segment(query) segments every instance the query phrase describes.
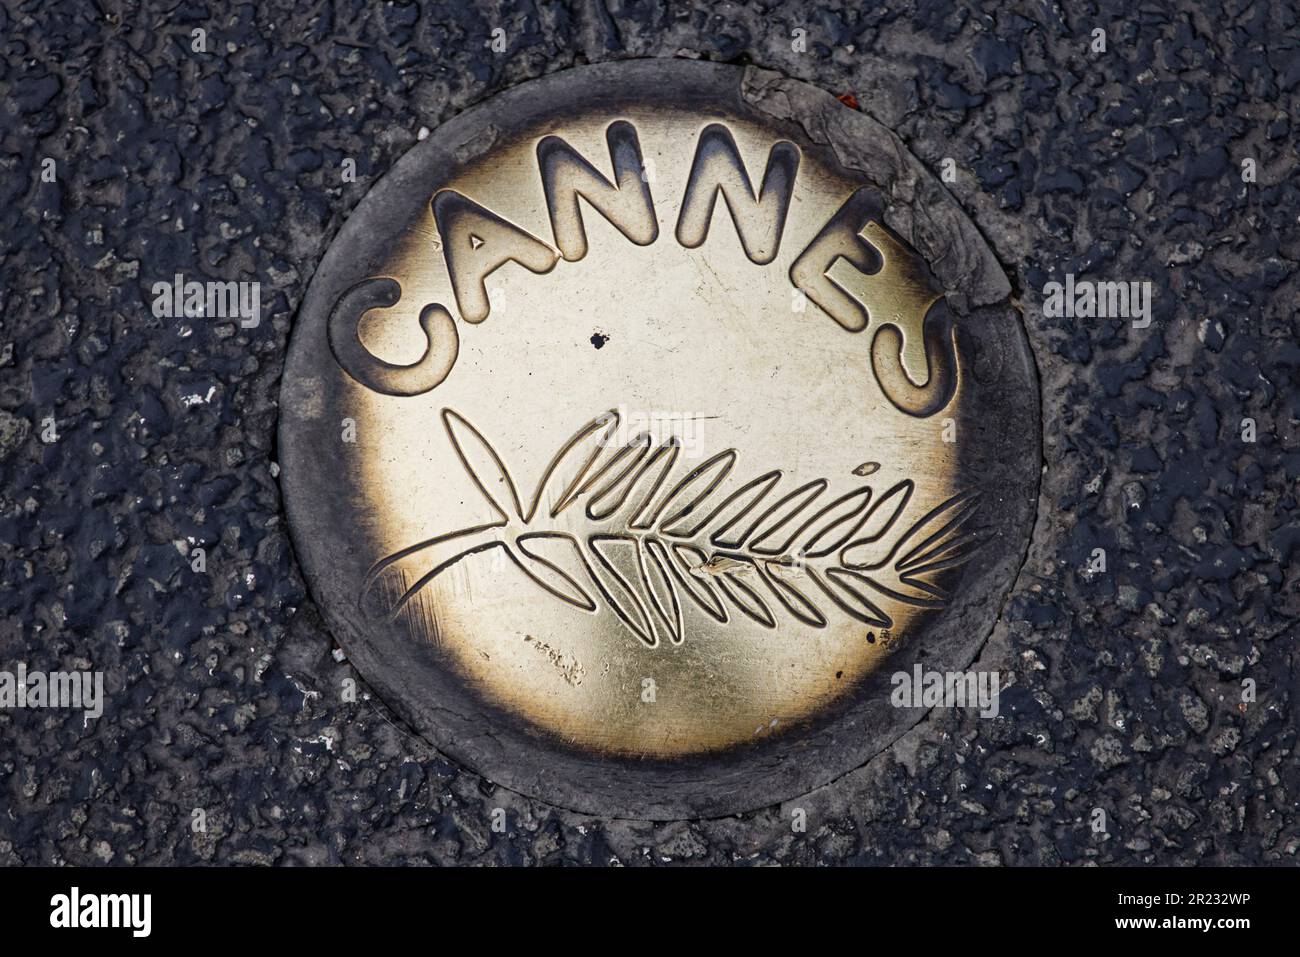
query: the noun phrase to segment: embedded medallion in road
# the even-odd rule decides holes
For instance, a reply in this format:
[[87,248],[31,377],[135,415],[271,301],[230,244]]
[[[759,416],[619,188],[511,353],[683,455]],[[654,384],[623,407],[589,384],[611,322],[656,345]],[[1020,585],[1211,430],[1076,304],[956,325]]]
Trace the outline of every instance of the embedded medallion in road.
[[577,69],[519,86],[449,121],[406,155],[350,216],[315,275],[293,333],[282,393],[282,480],[293,539],[314,596],[357,670],[422,736],[493,781],[565,807],[614,816],[662,818],[730,813],[787,800],[863,764],[924,715],[890,705],[891,673],[967,668],[992,628],[1027,546],[1040,468],[1037,381],[1003,271],[951,197],[886,128],[823,92],[768,72],[682,61],[641,61]]

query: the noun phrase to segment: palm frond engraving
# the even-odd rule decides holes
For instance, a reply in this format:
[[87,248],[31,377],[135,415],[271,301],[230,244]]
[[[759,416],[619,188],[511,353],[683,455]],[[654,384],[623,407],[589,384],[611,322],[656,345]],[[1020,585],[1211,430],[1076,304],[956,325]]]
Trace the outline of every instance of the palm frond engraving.
[[[610,410],[586,423],[555,454],[530,497],[522,500],[503,459],[481,433],[461,414],[444,408],[441,421],[465,471],[496,516],[490,521],[420,541],[386,556],[371,567],[362,586],[361,605],[371,614],[392,619],[415,610],[411,605],[431,582],[457,563],[497,548],[545,593],[589,614],[607,607],[645,646],[656,647],[662,638],[679,645],[685,638],[687,610],[693,607],[720,624],[743,619],[773,630],[786,617],[822,629],[837,612],[882,630],[894,626],[889,604],[941,608],[949,597],[941,582],[946,571],[963,565],[988,536],[974,524],[979,492],[965,490],[906,524],[903,520],[916,487],[908,478],[878,494],[866,483],[822,503],[831,483],[822,478],[779,493],[783,472],[774,469],[742,483],[728,482],[740,454],[734,448],[718,453],[677,477],[680,443],[675,436],[656,443],[647,431],[617,445],[618,413]],[[573,533],[573,509],[582,510],[582,533]],[[422,570],[411,579],[406,570],[412,563]],[[420,621],[431,623],[426,607]]]

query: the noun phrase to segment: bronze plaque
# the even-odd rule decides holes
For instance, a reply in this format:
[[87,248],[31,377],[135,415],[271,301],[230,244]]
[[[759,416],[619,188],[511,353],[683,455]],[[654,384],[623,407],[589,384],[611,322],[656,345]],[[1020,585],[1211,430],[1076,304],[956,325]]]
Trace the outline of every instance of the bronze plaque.
[[922,712],[891,707],[888,674],[913,667],[966,668],[990,632],[1027,546],[1040,468],[1037,379],[1005,277],[980,236],[940,185],[887,129],[823,92],[765,71],[681,61],[642,61],[577,69],[522,85],[447,122],[403,158],[351,215],[316,273],[293,332],[282,395],[282,482],[295,545],[314,595],[351,659],[389,704],[441,749],[494,781],[569,808],[615,816],[663,818],[735,812],[791,798],[854,768],[893,742]]

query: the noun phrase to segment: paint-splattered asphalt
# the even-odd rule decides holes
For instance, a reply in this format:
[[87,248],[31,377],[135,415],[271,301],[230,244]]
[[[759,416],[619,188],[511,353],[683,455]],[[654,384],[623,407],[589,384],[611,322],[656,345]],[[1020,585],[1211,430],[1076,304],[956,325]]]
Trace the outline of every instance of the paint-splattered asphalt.
[[[102,669],[109,699],[98,721],[64,711],[0,710],[0,863],[905,863],[910,864],[1295,863],[1300,845],[1300,764],[1296,755],[1300,438],[1300,194],[1296,181],[1300,88],[1300,22],[1286,2],[1067,5],[1038,3],[664,3],[586,0],[540,4],[26,2],[0,6],[0,669]],[[938,711],[872,764],[807,797],[738,818],[665,824],[589,819],[494,788],[399,728],[377,702],[342,703],[339,688],[355,672],[337,659],[294,563],[276,482],[276,404],[288,333],[315,264],[364,191],[428,129],[503,88],[574,64],[630,56],[679,56],[762,65],[855,98],[934,170],[955,159],[953,192],[991,242],[1017,291],[1043,380],[1046,469],[1038,525],[1023,573],[980,662],[1015,677],[997,720]],[[154,318],[151,285],[174,276],[262,282],[262,325]],[[1153,324],[1043,317],[1042,286],[1065,275],[1154,283]],[[190,570],[190,543],[206,548],[207,572]],[[1084,571],[1095,548],[1108,556],[1104,574]],[[792,807],[807,809],[807,833],[791,830]],[[343,159],[356,160],[357,183],[339,182]],[[492,831],[492,808],[507,809],[507,833]],[[207,30],[207,53],[191,51],[193,29]],[[1107,52],[1090,51],[1093,29],[1106,29]],[[508,38],[504,55],[487,46],[495,27]],[[1242,160],[1255,160],[1258,181],[1242,183]],[[43,159],[55,160],[56,182],[41,182]],[[806,30],[806,52],[791,49],[794,30]]]

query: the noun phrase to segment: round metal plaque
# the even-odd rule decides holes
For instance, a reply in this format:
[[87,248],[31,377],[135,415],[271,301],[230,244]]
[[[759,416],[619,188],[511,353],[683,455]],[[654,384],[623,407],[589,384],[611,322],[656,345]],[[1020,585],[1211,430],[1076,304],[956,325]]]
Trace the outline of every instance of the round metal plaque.
[[408,153],[358,206],[316,272],[293,333],[282,392],[282,481],[293,538],[312,591],[351,660],[384,699],[439,748],[496,782],[566,807],[613,816],[660,818],[723,814],[775,803],[830,781],[879,753],[925,713],[891,703],[892,673],[967,668],[990,631],[1027,547],[1040,469],[1037,378],[1005,277],[977,231],[891,132],[823,92],[765,71],[681,61],[644,61],[580,68],[519,86],[451,120]]

